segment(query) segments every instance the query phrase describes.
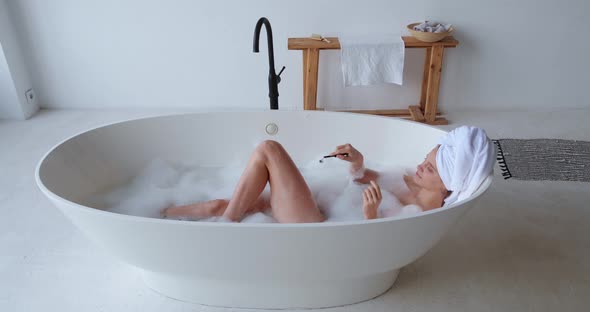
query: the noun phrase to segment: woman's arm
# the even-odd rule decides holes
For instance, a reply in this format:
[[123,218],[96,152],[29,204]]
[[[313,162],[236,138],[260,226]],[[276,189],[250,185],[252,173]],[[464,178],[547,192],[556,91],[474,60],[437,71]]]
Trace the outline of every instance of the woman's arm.
[[364,169],[364,172],[362,177],[360,178],[355,178],[355,180],[353,181],[363,184],[368,184],[372,181],[376,181],[379,176],[379,173],[373,170],[369,169]]
[[[336,150],[329,155],[337,155],[336,157],[342,160],[350,162],[350,173],[354,180],[356,182],[369,185],[370,181],[375,181],[379,177],[379,173],[373,170],[364,167],[364,156],[350,144],[346,144],[337,146]],[[345,153],[349,156],[339,155],[337,154],[343,154]]]
[[365,219],[369,220],[378,218],[379,211],[378,208],[382,200],[382,195],[380,187],[376,181],[379,176],[379,173],[373,170],[364,167],[364,156],[350,144],[346,144],[337,146],[336,150],[329,155],[336,155],[337,158],[350,162],[350,173],[356,183],[369,184],[369,185],[363,192],[363,212]]

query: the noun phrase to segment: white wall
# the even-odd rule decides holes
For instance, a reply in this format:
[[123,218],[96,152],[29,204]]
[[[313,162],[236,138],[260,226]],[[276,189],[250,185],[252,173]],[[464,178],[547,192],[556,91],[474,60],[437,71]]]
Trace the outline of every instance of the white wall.
[[[27,60],[31,66],[36,90],[43,106],[52,108],[153,107],[268,109],[267,54],[262,46],[260,55],[252,54],[253,27],[260,16],[267,16],[273,25],[276,67],[287,66],[279,88],[281,109],[302,109],[302,52],[287,50],[287,38],[313,34],[336,35],[350,33],[403,31],[406,24],[425,19],[438,20],[455,24],[459,48],[446,50],[440,97],[440,109],[448,112],[462,109],[485,110],[533,110],[549,108],[590,108],[586,90],[586,76],[590,69],[586,55],[590,45],[585,39],[590,30],[586,16],[590,11],[590,2],[585,0],[554,1],[526,0],[416,0],[412,1],[388,0],[279,1],[275,0],[174,1],[106,0],[101,1],[55,0],[24,0],[13,2],[13,14],[22,33]],[[347,107],[362,108],[400,108],[417,103],[423,62],[423,51],[408,50],[404,86],[367,87],[342,89],[337,51],[324,52],[321,58],[319,105],[331,108]]]
[[1,43],[0,46],[0,119],[22,119],[22,112],[11,75],[3,51]]
[[15,20],[10,7],[11,2],[8,0],[0,0],[0,47],[3,51],[0,51],[0,119],[26,119],[32,116],[39,108],[35,97],[31,102],[27,101],[25,94],[32,86],[26,59],[23,53],[21,41],[23,36],[18,31],[14,24]]

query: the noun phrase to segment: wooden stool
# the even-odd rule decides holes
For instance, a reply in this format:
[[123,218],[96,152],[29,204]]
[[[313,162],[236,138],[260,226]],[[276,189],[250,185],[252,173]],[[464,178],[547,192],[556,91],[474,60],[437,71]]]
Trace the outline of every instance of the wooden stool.
[[[454,48],[460,43],[452,37],[448,37],[438,42],[429,43],[420,41],[410,36],[402,37],[405,44],[405,48],[426,48],[426,55],[424,65],[419,105],[411,105],[408,109],[394,110],[345,110],[349,112],[364,113],[388,116],[408,117],[415,121],[438,125],[445,125],[449,122],[444,118],[436,116],[441,114],[437,111],[437,105],[443,58],[443,54],[444,48]],[[329,43],[308,38],[288,38],[288,50],[303,50],[303,66],[304,110],[316,110],[318,70],[319,64],[319,51],[325,49],[340,49],[340,44],[338,38],[333,37],[328,39]]]

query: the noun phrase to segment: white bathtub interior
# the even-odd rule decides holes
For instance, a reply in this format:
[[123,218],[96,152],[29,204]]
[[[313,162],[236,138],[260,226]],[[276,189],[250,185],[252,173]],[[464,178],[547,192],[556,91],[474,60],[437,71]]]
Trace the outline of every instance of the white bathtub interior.
[[[328,114],[316,119],[312,113],[301,113],[304,118],[292,119],[294,112],[267,114],[243,113],[204,114],[158,117],[137,120],[101,127],[68,139],[49,154],[40,168],[40,177],[46,187],[63,198],[82,204],[88,196],[99,191],[109,189],[127,182],[155,159],[161,159],[176,163],[194,164],[205,167],[221,167],[246,161],[256,144],[266,139],[278,140],[291,155],[297,165],[304,165],[331,151],[337,145],[349,142],[362,152],[368,160],[384,163],[394,163],[402,167],[413,167],[422,160],[444,132],[433,129],[424,130],[424,126],[410,122],[390,123],[387,119],[344,114]],[[356,127],[357,123],[348,122],[346,116],[358,119],[367,118],[375,126],[370,128]],[[264,128],[272,122],[278,126],[277,135],[268,135]]]

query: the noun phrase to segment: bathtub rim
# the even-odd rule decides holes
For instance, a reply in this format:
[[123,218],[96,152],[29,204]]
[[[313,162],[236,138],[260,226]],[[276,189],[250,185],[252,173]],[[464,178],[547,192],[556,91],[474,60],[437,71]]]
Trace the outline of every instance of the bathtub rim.
[[[340,221],[309,223],[252,223],[230,222],[202,222],[186,220],[163,219],[123,214],[104,210],[79,204],[56,194],[47,188],[41,179],[40,174],[41,167],[48,156],[60,146],[79,136],[92,131],[128,122],[176,116],[191,115],[220,114],[219,113],[241,114],[246,113],[267,113],[270,111],[209,111],[201,112],[174,113],[127,119],[105,124],[81,131],[62,140],[53,146],[44,154],[35,167],[35,181],[40,190],[48,197],[52,199],[91,213],[95,213],[131,221],[166,223],[182,224],[196,226],[230,226],[253,227],[267,227],[296,228],[323,227],[344,226],[381,223],[427,216],[428,215],[438,213],[458,207],[471,201],[475,200],[488,190],[493,180],[493,172],[483,181],[476,192],[466,199],[454,203],[446,207],[436,208],[413,215],[392,217],[369,220]],[[339,115],[344,114],[362,116],[369,118],[391,119],[392,117],[369,115],[346,112],[314,111],[278,111],[275,113],[288,114],[286,113],[298,112],[312,114],[324,114]],[[417,122],[396,117],[393,117],[398,121],[413,124]],[[447,133],[449,132],[427,124],[423,124],[423,126]]]

